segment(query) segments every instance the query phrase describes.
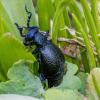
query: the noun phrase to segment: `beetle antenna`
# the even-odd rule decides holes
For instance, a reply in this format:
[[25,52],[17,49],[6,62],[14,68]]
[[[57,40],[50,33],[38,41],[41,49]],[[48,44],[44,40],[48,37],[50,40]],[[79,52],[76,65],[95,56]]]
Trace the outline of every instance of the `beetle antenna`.
[[22,30],[23,32],[23,27],[20,27],[16,22],[15,24],[16,26],[19,31],[21,36],[24,37],[26,36],[24,34],[23,36]]
[[25,4],[25,9],[27,14],[28,14],[27,22],[27,26],[28,28],[30,24],[30,20],[32,16],[32,13],[28,11],[27,6]]

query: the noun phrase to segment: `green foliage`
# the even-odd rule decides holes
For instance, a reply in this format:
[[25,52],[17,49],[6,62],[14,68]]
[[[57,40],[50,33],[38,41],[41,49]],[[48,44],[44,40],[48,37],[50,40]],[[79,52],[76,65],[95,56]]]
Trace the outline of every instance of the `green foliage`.
[[63,90],[67,89],[80,90],[81,90],[82,86],[82,83],[80,79],[75,75],[78,69],[78,67],[74,64],[66,62],[67,66],[67,72],[63,79],[62,83],[58,86],[58,88]]
[[54,7],[51,1],[49,0],[38,0],[37,4],[38,10],[38,17],[40,30],[45,31],[43,30],[47,31],[50,30],[50,20],[53,16],[54,12]]
[[[93,16],[92,16],[89,8],[87,4],[86,0],[80,0],[82,5],[85,16],[88,26],[90,32],[92,37],[93,37],[93,40],[95,44],[98,55],[99,61],[100,63],[100,47],[99,43],[100,41],[97,35],[97,31],[94,20],[93,21]],[[96,17],[95,21],[97,19]],[[95,0],[95,2],[96,2],[96,1]],[[93,2],[92,1],[92,3],[93,3]]]
[[88,75],[87,74],[83,72],[79,72],[77,75],[80,79],[81,80],[81,84],[82,86],[80,90],[81,93],[86,95],[86,92],[85,88],[86,90],[87,79]]
[[14,94],[1,94],[0,96],[0,100],[42,100],[44,99],[39,99],[27,96],[18,95]]
[[63,91],[56,89],[50,89],[46,91],[45,94],[45,100],[82,100],[82,99],[78,92],[73,90],[69,90],[69,89]]
[[[64,20],[64,17],[60,15],[62,14],[67,4],[68,5],[71,2],[71,0],[69,1],[69,0],[61,0],[61,1],[59,1],[59,2],[57,1],[58,5],[57,5],[56,10],[54,15],[54,18],[53,18],[53,28],[52,28],[52,33],[53,35],[52,35],[52,39],[54,43],[57,43],[57,37],[58,37],[58,33],[61,32],[60,34],[61,34],[60,36],[63,36],[61,33],[63,32],[61,32],[61,28],[63,28],[65,24],[63,21]],[[60,21],[64,23],[60,23]],[[62,18],[60,19],[60,17]],[[66,36],[65,34],[64,36]],[[63,26],[62,25],[63,25]],[[62,27],[61,27],[62,26]]]
[[[14,94],[18,94],[31,96],[40,97],[42,96],[44,90],[43,89],[40,79],[36,76],[34,75],[30,72],[28,67],[29,67],[30,64],[27,60],[27,62],[23,60],[22,61],[16,62],[9,70],[7,75],[9,80],[5,82],[1,82],[0,85],[0,94],[8,94],[6,93]],[[36,65],[35,67],[37,67]]]
[[27,52],[25,49],[25,48],[19,40],[14,37],[9,33],[8,33],[4,35],[0,38],[0,72],[4,77],[5,78],[6,78],[6,74],[8,70],[12,65],[12,64],[20,59],[29,59],[35,61],[35,58],[30,54],[32,53]]
[[90,75],[88,75],[88,78],[87,83],[88,83],[87,87],[88,85],[87,89],[87,93],[90,93],[90,96],[93,95],[92,99],[93,98],[95,99],[93,100],[100,99],[100,76],[99,78],[100,74],[100,68],[94,68],[90,73]]
[[31,25],[37,25],[36,17],[33,5],[32,4],[32,0],[21,0],[20,2],[17,0],[9,0],[11,1],[4,0],[0,0],[0,14],[1,12],[0,17],[0,34],[7,32],[9,32],[13,34],[18,37],[19,37],[18,31],[15,26],[14,24],[15,22],[19,24],[20,25],[24,26],[24,25],[26,26],[27,19],[27,15],[25,11],[25,4],[27,7],[32,13]]
[[[82,27],[80,22],[78,20],[74,14],[73,13],[73,18],[75,22],[77,25],[77,26],[79,29],[82,35],[84,40],[84,45],[85,43],[87,50],[88,55],[89,53],[88,61],[89,59],[90,68],[93,69],[91,68],[96,67],[96,64],[94,56],[93,51],[91,47],[89,39],[86,32],[84,31],[83,27]],[[91,62],[91,60],[92,60],[92,61]]]

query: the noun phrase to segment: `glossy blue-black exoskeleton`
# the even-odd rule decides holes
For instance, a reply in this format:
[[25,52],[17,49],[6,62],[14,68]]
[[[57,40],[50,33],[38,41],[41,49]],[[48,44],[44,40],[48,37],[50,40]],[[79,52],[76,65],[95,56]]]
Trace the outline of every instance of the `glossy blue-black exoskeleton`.
[[[48,81],[48,83],[49,87],[56,86],[58,86],[61,82],[63,78],[64,72],[64,65],[65,61],[64,56],[58,47],[54,44],[53,44],[51,40],[48,40],[48,32],[40,32],[38,27],[33,27],[29,26],[30,19],[32,15],[31,12],[28,11],[27,8],[25,8],[27,13],[28,13],[27,27],[22,27],[20,26],[16,23],[15,23],[21,35],[24,39],[23,43],[24,43],[25,46],[29,46],[36,45],[36,49],[32,52],[32,54],[36,54],[37,56],[36,58],[39,63],[39,71],[42,81],[44,80],[42,79],[47,79]],[[23,34],[23,28],[26,28],[27,30],[27,34]]]

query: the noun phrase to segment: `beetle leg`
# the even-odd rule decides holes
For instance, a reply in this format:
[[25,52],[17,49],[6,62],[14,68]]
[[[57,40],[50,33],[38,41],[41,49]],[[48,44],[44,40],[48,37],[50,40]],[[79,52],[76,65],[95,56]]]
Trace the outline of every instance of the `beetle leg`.
[[39,58],[39,54],[38,49],[37,47],[32,53],[34,56],[35,54],[35,57],[39,63],[39,68],[40,66],[40,62],[41,62]]
[[22,32],[24,27],[19,26],[16,22],[15,24],[20,33],[22,37],[25,37],[25,34],[24,36]]
[[41,74],[40,72],[39,77],[41,81],[44,86],[45,89],[46,86],[46,79],[44,75],[43,74],[42,72]]
[[31,44],[32,43],[23,41],[23,43],[25,46],[29,46],[31,49]]
[[43,74],[43,70],[42,66],[41,55],[40,56],[39,51],[37,47],[32,53],[33,54],[37,54],[37,58],[36,56],[38,63],[39,61],[39,77],[41,81],[45,88],[46,84],[46,79],[44,75]]
[[38,49],[36,48],[32,53],[33,55],[38,53]]
[[40,73],[39,78],[40,76],[40,79],[44,84],[46,79],[43,74],[43,73]]
[[27,21],[27,27],[30,27],[30,20],[32,16],[32,13],[28,11],[27,6],[25,4],[25,9],[28,16]]

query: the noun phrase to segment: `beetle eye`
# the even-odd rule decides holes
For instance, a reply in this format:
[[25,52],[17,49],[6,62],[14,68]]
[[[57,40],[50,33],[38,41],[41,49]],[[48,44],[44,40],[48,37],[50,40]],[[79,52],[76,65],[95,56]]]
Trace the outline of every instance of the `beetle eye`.
[[29,41],[31,41],[33,38],[33,34],[31,33],[29,33],[27,34],[25,39]]

